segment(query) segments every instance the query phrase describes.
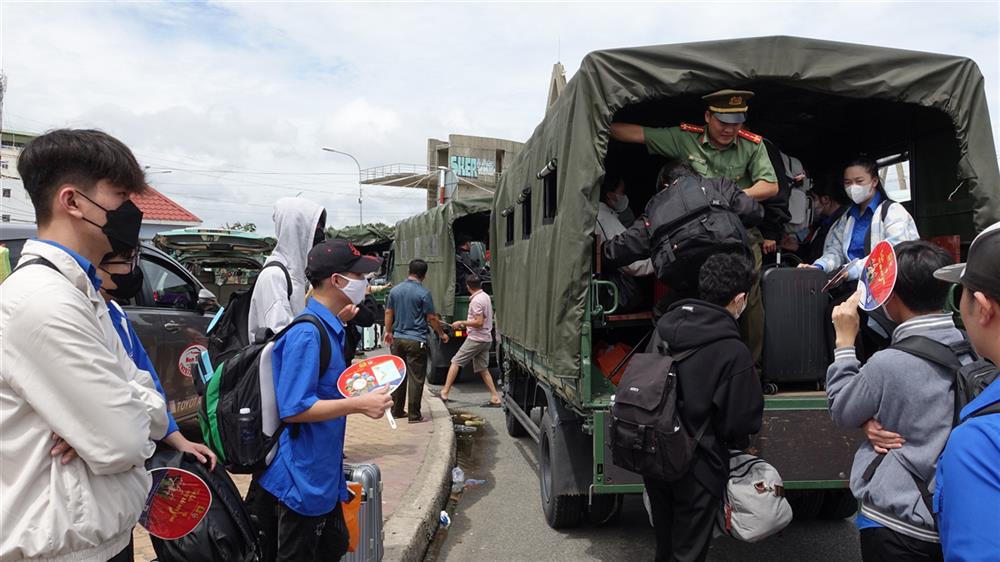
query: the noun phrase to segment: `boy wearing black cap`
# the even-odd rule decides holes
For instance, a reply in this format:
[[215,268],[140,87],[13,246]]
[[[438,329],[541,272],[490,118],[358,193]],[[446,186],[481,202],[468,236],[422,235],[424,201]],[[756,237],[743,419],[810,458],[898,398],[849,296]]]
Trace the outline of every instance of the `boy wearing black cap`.
[[[997,560],[1000,555],[1000,519],[996,516],[1000,501],[1000,383],[997,379],[961,410],[959,424],[951,433],[937,466],[934,505],[937,515],[942,546],[946,560]],[[979,355],[1000,366],[1000,221],[980,234],[971,245],[966,263],[940,269],[934,274],[938,279],[960,284],[962,291],[960,306],[961,316],[971,342]]]
[[[348,365],[343,353],[344,325],[336,313],[347,307],[357,306],[364,297],[367,284],[365,274],[377,271],[381,259],[361,255],[349,242],[332,239],[316,246],[308,253],[306,275],[312,287],[312,293],[302,314],[310,314],[320,319],[325,329],[320,334],[312,324],[300,324],[289,330],[275,343],[273,354],[274,385],[279,414],[285,423],[295,424],[296,431],[282,432],[275,458],[259,479],[260,490],[254,496],[254,511],[258,516],[263,538],[264,561],[338,560],[347,552],[348,536],[340,503],[348,499],[343,469],[343,449],[347,415],[360,413],[375,419],[382,417],[393,401],[384,389],[357,397],[343,397],[337,389],[337,377]],[[331,359],[325,374],[320,373],[320,336],[330,339]]]

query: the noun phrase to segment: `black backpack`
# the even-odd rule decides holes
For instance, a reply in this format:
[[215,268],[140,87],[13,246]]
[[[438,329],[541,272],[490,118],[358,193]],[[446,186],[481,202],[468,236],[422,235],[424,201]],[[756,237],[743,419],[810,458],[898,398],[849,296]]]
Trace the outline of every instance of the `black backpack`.
[[721,199],[714,188],[709,192],[699,177],[685,175],[678,182],[658,193],[646,208],[646,216],[652,242],[651,257],[658,278],[669,284],[678,284],[692,271],[697,271],[710,254],[738,250],[750,256],[748,240],[745,230],[738,216],[731,210],[727,201]]
[[204,480],[212,494],[211,505],[203,520],[187,535],[175,540],[164,540],[150,536],[152,544],[159,562],[258,562],[261,556],[257,539],[258,535],[254,524],[244,505],[240,492],[224,469],[218,465],[214,471],[189,456],[173,449],[161,448],[147,462],[147,469],[170,467],[187,470]]
[[672,482],[689,472],[696,448],[709,424],[711,417],[693,434],[680,417],[678,392],[677,365],[698,350],[692,349],[676,354],[670,353],[654,334],[653,352],[638,353],[633,356],[620,381],[611,408],[610,444],[614,464],[641,475]]
[[[954,394],[953,428],[961,422],[960,411],[997,378],[998,370],[993,364],[978,357],[967,338],[955,344],[945,344],[925,336],[915,335],[902,339],[889,347],[899,350],[952,370],[954,374],[953,388]],[[929,513],[933,514],[933,494],[922,477],[903,465],[913,480]],[[862,476],[865,481],[870,480],[886,456],[880,453],[868,466]],[[974,413],[970,417],[992,413],[994,405]],[[963,366],[960,357],[969,355],[974,360]]]
[[[319,378],[323,377],[329,367],[332,351],[327,332],[320,319],[311,314],[302,314],[278,333],[244,348],[219,365],[207,383],[195,386],[202,395],[198,415],[204,441],[219,457],[219,461],[232,473],[254,473],[267,467],[273,458],[274,449],[287,425],[279,416],[275,394],[271,351],[275,343],[294,326],[305,323],[313,324],[320,333],[320,353]],[[293,438],[298,428],[298,424],[292,424]],[[246,408],[248,413],[240,414]]]
[[233,293],[224,309],[220,312],[221,316],[215,321],[207,333],[208,343],[208,353],[212,364],[219,364],[250,344],[249,337],[249,313],[253,292],[260,275],[269,267],[277,267],[281,269],[287,281],[287,294],[290,301],[293,292],[290,274],[284,264],[276,261],[272,261],[264,265],[249,288]]

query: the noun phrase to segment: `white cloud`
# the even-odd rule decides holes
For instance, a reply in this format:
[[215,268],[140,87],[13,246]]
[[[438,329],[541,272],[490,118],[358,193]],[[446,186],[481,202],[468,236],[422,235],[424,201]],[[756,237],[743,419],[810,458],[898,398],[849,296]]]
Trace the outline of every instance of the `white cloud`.
[[[274,198],[300,193],[328,206],[331,225],[357,222],[357,171],[350,159],[320,151],[321,145],[349,151],[366,167],[398,162],[423,163],[427,138],[459,133],[525,140],[542,117],[552,63],[561,58],[571,77],[585,53],[599,49],[777,34],[795,35],[969,56],[984,72],[995,132],[1000,121],[999,3],[836,3],[494,4],[298,4],[258,3],[0,4],[0,50],[10,86],[5,102],[5,126],[36,131],[62,125],[97,126],[123,138],[152,170],[174,169],[173,173],[150,175],[152,182],[213,225],[236,220],[253,220],[266,231]],[[365,216],[392,222],[424,208],[423,192],[365,186]],[[204,170],[288,171],[294,174],[218,173]]]

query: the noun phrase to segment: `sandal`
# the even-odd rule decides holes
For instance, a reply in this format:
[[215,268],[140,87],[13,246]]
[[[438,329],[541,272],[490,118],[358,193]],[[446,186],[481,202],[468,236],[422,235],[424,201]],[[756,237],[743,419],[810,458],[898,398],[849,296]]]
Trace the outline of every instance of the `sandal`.
[[450,398],[444,397],[442,396],[440,390],[431,389],[430,391],[429,391],[431,395],[440,399],[446,404],[451,402]]
[[481,405],[481,407],[488,408],[500,408],[503,404],[499,402],[495,403],[490,401],[485,403]]

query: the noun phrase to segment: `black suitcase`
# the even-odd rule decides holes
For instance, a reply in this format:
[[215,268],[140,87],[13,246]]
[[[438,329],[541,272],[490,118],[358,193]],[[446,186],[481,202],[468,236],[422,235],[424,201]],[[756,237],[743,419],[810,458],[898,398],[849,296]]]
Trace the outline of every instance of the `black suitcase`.
[[830,361],[826,330],[830,320],[827,315],[828,294],[821,291],[828,280],[823,270],[774,267],[764,272],[762,283],[764,320],[763,379],[770,383],[817,382],[817,389],[825,378]]

